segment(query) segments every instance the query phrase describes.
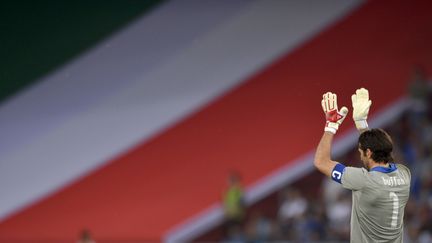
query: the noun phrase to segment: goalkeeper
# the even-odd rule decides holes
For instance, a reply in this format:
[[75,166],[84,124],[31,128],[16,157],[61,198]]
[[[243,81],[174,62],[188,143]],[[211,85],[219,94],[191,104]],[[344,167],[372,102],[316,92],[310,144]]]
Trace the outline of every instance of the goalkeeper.
[[347,167],[341,163],[332,160],[330,156],[333,137],[348,114],[348,110],[345,106],[338,110],[336,94],[328,92],[323,95],[321,103],[326,117],[326,122],[323,135],[316,150],[314,165],[318,170],[346,188],[352,191],[352,205],[350,242],[403,242],[403,223],[404,209],[408,200],[411,177],[409,169],[401,164],[395,164],[392,157],[393,144],[389,135],[383,129],[368,129],[367,118],[369,110],[372,103],[369,99],[368,89],[360,88],[352,95],[353,119],[360,134],[358,141],[358,152],[365,168]]

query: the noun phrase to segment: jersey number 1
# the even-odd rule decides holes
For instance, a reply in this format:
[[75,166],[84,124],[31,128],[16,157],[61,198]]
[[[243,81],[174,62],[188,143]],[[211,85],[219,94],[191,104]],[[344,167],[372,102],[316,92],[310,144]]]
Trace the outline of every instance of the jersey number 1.
[[389,196],[393,201],[393,210],[391,219],[391,226],[392,228],[396,228],[397,224],[398,214],[399,210],[399,199],[395,192],[390,192]]

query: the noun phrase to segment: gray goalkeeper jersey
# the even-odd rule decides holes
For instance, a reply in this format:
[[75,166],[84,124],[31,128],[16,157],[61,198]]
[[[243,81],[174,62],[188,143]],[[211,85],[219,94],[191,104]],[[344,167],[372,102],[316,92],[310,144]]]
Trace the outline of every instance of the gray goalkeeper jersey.
[[403,242],[403,223],[404,209],[409,197],[411,175],[409,169],[403,165],[390,163],[390,167],[376,167],[368,171],[363,168],[347,167],[341,168],[339,165],[339,181],[344,188],[352,190],[351,236],[351,242]]

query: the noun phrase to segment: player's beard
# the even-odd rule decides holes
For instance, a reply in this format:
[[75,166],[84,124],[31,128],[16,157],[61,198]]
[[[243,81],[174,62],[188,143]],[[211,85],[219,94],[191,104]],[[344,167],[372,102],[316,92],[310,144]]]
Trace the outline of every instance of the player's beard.
[[360,154],[360,159],[362,162],[365,168],[368,170],[370,169],[370,165],[369,160],[362,150],[359,150]]
[[366,157],[364,161],[363,159],[363,163],[367,170],[370,170],[370,166],[371,168],[370,164],[369,159],[368,161]]

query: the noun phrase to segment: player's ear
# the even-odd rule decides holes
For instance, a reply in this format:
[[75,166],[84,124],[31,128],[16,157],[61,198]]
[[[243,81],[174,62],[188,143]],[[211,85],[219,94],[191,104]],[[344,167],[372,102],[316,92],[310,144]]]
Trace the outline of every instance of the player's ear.
[[371,158],[372,152],[369,148],[367,150],[366,148],[366,153],[365,154],[367,158]]

